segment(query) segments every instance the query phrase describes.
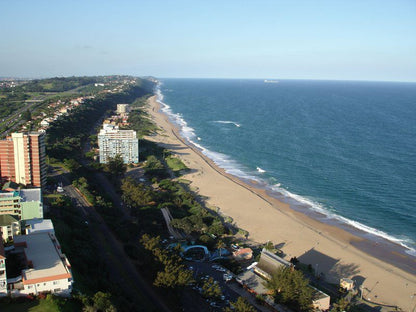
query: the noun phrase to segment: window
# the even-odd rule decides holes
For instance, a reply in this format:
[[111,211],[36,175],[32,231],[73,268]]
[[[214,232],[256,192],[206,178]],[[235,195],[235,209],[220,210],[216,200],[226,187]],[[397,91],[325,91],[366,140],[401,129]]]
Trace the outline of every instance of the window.
[[57,281],[53,281],[53,285],[56,285],[60,282]]

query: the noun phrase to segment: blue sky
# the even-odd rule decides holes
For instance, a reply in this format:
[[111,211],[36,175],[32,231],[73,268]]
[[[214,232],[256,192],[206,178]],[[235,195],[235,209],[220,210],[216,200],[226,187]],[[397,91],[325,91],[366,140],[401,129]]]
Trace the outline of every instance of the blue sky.
[[0,76],[38,77],[81,75],[128,74],[141,76],[174,77],[308,79],[378,80],[397,81],[416,81],[416,0],[298,1],[215,1],[150,0],[146,1],[97,1],[93,0],[75,1],[12,1],[0,0]]

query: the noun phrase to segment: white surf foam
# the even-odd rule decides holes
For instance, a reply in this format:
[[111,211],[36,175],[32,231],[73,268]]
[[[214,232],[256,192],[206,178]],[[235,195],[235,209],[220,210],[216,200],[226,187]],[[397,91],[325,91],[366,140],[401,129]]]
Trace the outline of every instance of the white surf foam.
[[406,249],[406,253],[414,257],[416,257],[416,250],[411,248],[407,250]]
[[228,124],[232,124],[236,126],[237,127],[241,127],[241,124],[237,123],[233,121],[225,121],[220,120],[216,121],[212,121],[215,123]]
[[[170,120],[180,127],[180,133],[188,141],[199,149],[203,154],[209,158],[226,172],[244,180],[257,182],[264,185],[270,185],[254,173],[250,174],[248,169],[244,167],[227,155],[218,152],[212,151],[195,142],[195,139],[200,142],[200,138],[195,135],[195,130],[187,125],[187,123],[180,114],[174,113],[169,105],[163,102],[164,97],[160,89],[161,82],[156,88],[155,92],[157,96],[157,100],[162,106],[161,110],[168,116]],[[392,242],[400,245],[407,249],[406,251],[409,255],[416,256],[416,250],[408,246],[416,244],[413,240],[407,239],[402,239],[398,238],[376,229],[365,225],[357,221],[352,220],[339,215],[332,211],[327,207],[325,207],[320,203],[310,199],[290,192],[279,183],[275,183],[268,188],[283,195],[283,200],[290,204],[297,206],[302,205],[327,217],[329,219],[336,220],[342,223],[353,227],[364,232],[380,237]],[[232,121],[220,121],[213,122],[227,124],[233,124],[237,127],[242,126]],[[267,172],[257,166],[257,174]],[[274,178],[272,179],[277,182]]]
[[260,173],[264,173],[267,172],[263,169],[259,167],[256,167],[257,171]]
[[286,198],[289,204],[302,204],[307,207],[307,208],[322,214],[328,218],[350,226],[363,232],[379,237],[400,245],[406,248],[409,255],[416,252],[408,246],[416,243],[411,240],[398,238],[388,234],[382,231],[363,224],[357,221],[349,219],[340,215],[339,215],[325,207],[320,203],[299,195],[292,193],[285,189],[280,186],[280,184],[275,184],[271,189],[280,193]]

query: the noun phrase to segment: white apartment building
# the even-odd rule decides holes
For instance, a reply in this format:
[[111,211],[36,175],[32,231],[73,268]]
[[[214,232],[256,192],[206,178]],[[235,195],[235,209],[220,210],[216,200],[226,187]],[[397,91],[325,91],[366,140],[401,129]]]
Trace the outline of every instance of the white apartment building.
[[130,112],[130,109],[129,104],[117,104],[117,114],[125,114]]
[[61,251],[61,247],[54,234],[46,232],[41,232],[28,235],[15,236],[14,239],[15,250],[24,252],[27,263],[28,269],[22,270],[22,277],[20,286],[18,292],[24,294],[37,294],[41,292],[49,291],[58,295],[71,295],[73,281],[70,264],[67,258]]
[[112,124],[104,123],[103,126],[98,135],[98,140],[100,163],[107,163],[109,158],[113,158],[118,154],[122,156],[124,164],[135,163],[139,163],[139,140],[137,137],[136,131],[132,130],[119,130],[118,126]]

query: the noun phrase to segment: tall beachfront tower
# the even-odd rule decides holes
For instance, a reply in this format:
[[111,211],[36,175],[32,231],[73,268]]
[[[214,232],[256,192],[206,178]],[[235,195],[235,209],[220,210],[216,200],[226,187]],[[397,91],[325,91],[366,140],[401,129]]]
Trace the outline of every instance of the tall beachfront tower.
[[117,104],[117,114],[126,114],[130,112],[130,109],[129,104]]
[[114,158],[117,154],[121,155],[125,164],[134,163],[139,163],[139,140],[137,137],[136,131],[132,130],[119,130],[118,126],[111,124],[104,123],[103,126],[98,135],[98,139],[100,162],[104,164],[108,162],[109,158]]
[[34,133],[13,133],[12,136],[0,141],[0,170],[2,181],[11,181],[28,186],[41,187],[45,185],[47,174],[45,146],[44,137],[45,137],[44,133],[32,132]]

